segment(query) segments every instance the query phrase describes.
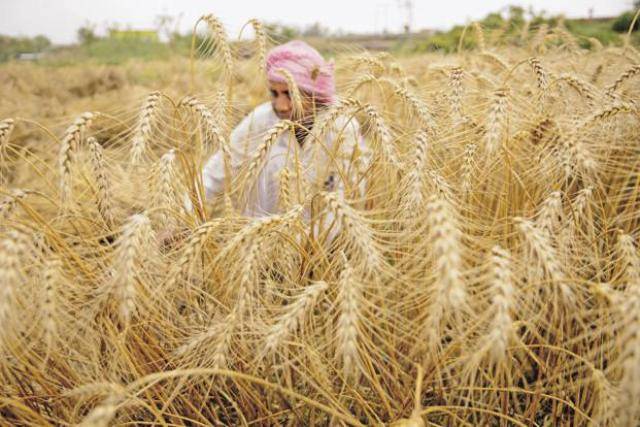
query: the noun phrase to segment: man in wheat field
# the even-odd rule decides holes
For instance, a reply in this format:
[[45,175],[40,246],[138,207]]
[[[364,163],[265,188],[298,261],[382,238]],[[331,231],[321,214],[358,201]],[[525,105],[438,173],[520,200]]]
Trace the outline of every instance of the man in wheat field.
[[[295,131],[287,130],[280,135],[267,154],[267,158],[256,180],[256,186],[243,209],[245,215],[255,217],[267,216],[283,210],[281,184],[285,185],[282,173],[289,173],[293,182],[296,171],[301,169],[310,185],[317,184],[329,191],[344,188],[344,183],[338,177],[352,154],[356,143],[363,152],[364,148],[356,119],[338,117],[321,136],[313,132],[314,125],[321,122],[329,107],[336,102],[334,74],[334,64],[324,60],[317,50],[302,41],[295,40],[276,47],[269,52],[266,58],[266,70],[271,100],[258,106],[231,132],[230,143],[232,170],[237,171],[250,161],[271,130],[282,120],[291,120],[302,126],[296,126]],[[218,152],[211,157],[204,168],[203,178],[207,200],[223,191],[224,175],[223,152]],[[290,91],[287,77],[292,78],[299,89],[302,111],[296,112],[295,97]],[[329,161],[329,153],[336,156],[339,164]],[[300,200],[295,187],[291,198]],[[299,158],[296,165],[296,150]]]
[[[263,217],[283,212],[290,205],[303,202],[306,195],[320,190],[337,192],[344,194],[346,190],[349,197],[357,198],[363,195],[364,183],[362,176],[366,167],[367,151],[356,119],[342,114],[334,114],[328,119],[331,108],[337,104],[334,67],[333,62],[326,61],[318,51],[303,41],[294,40],[274,48],[266,55],[266,74],[271,100],[259,105],[242,120],[231,133],[229,147],[231,176],[236,177],[241,171],[245,171],[269,135],[277,135],[277,139],[270,147],[263,162],[252,178],[252,187],[239,207],[244,215],[252,217]],[[206,200],[210,200],[223,193],[225,184],[225,155],[220,149],[208,159],[202,174]],[[299,91],[299,95],[291,92],[292,80]],[[295,126],[284,126],[285,121],[291,121]],[[276,133],[279,124],[283,125],[281,132]],[[305,218],[309,218],[310,213],[305,210]],[[331,215],[324,221],[331,222]]]

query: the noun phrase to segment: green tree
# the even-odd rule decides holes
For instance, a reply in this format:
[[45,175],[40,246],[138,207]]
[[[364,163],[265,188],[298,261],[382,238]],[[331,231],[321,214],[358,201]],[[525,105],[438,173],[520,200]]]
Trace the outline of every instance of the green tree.
[[276,23],[265,23],[264,26],[268,37],[274,40],[279,43],[287,42],[288,41],[299,36],[300,32],[297,28]]
[[27,53],[42,52],[52,45],[47,37],[39,35],[32,38],[28,37],[13,37],[0,35],[0,62],[8,60],[16,57],[22,53]]
[[482,20],[482,24],[484,28],[489,29],[494,29],[499,28],[504,24],[504,20],[501,14],[497,12],[494,12],[489,14]]
[[517,6],[509,6],[509,20],[512,26],[517,28],[524,25],[525,19],[525,11],[523,7]]
[[95,32],[95,24],[87,23],[83,26],[77,30],[77,37],[80,44],[85,45],[91,44],[95,42],[98,38]]
[[327,28],[322,26],[318,21],[304,28],[302,34],[303,36],[312,37],[322,37],[330,35],[330,30]]
[[[625,12],[617,18],[613,23],[612,28],[614,31],[622,33],[627,32],[630,27],[634,17],[635,13],[633,12]],[[639,19],[634,23],[633,31],[637,31],[640,26]]]

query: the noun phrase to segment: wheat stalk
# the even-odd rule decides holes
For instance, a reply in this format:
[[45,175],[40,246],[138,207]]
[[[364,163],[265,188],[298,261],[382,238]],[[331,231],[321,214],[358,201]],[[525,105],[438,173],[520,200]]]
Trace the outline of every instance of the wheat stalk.
[[528,62],[534,73],[536,77],[537,86],[540,92],[539,101],[539,107],[540,111],[543,111],[544,103],[546,99],[549,85],[548,80],[548,74],[538,58],[534,57],[528,58]]
[[359,55],[353,58],[354,66],[357,69],[361,65],[366,65],[375,75],[379,75],[384,72],[385,68],[386,68],[383,62],[377,58],[371,56],[367,54],[362,54],[364,55]]
[[107,169],[104,160],[103,151],[102,147],[94,137],[89,137],[87,140],[90,150],[91,158],[91,162],[96,180],[97,192],[97,203],[98,211],[109,228],[115,227],[115,218],[113,212],[113,202],[111,192],[111,186],[107,174]]
[[423,124],[428,127],[431,131],[435,131],[436,127],[436,123],[431,112],[425,103],[406,89],[394,83],[395,89],[395,94],[400,97],[403,101],[408,104]]
[[589,84],[578,77],[572,74],[567,73],[563,73],[558,77],[557,81],[565,81],[581,95],[585,97],[591,104],[595,103],[596,99],[596,95],[595,91]]
[[429,137],[427,131],[421,131],[416,136],[415,141],[416,141],[413,159],[412,166],[408,173],[404,176],[401,185],[402,190],[400,194],[400,202],[398,206],[399,212],[406,216],[414,214],[416,208],[418,210],[424,201],[425,185],[424,179]]
[[563,21],[559,21],[557,25],[553,30],[554,33],[557,34],[560,39],[564,41],[568,49],[571,53],[579,51],[579,46],[575,38],[566,28]]
[[337,330],[337,336],[338,342],[336,352],[336,356],[340,358],[343,371],[343,376],[348,379],[353,378],[357,379],[362,368],[358,347],[358,341],[360,324],[360,320],[362,315],[359,301],[362,297],[362,290],[360,284],[348,262],[344,266],[339,279],[339,288],[338,301],[340,312],[338,319]]
[[638,404],[640,397],[640,284],[636,282],[631,286],[621,307],[622,319],[622,326],[619,337],[620,353],[617,362],[620,367],[622,375],[619,387],[621,392],[616,407],[616,425],[632,427],[637,425],[640,420],[640,408]]
[[491,156],[501,147],[503,135],[505,128],[508,105],[508,90],[505,88],[500,88],[494,92],[490,111],[487,117],[486,127],[487,131],[484,137],[484,145],[487,156]]
[[175,221],[171,215],[171,213],[175,206],[178,200],[175,188],[175,183],[177,176],[174,169],[175,151],[172,149],[161,157],[157,167],[156,176],[156,184],[155,189],[152,195],[153,205],[159,209],[158,214],[159,221],[162,227],[169,227],[175,225]]
[[0,324],[4,326],[0,332],[0,350],[3,346],[4,340],[11,329],[9,326],[12,315],[16,315],[16,300],[18,288],[23,279],[19,260],[20,252],[18,244],[11,237],[7,237],[0,241]]
[[479,22],[476,21],[472,24],[477,38],[478,46],[480,50],[481,51],[486,51],[486,44],[484,34],[482,27]]
[[356,79],[350,84],[350,88],[346,96],[346,99],[353,99],[356,93],[360,88],[378,81],[378,78],[373,74],[367,73],[360,76]]
[[545,44],[546,38],[548,34],[549,28],[548,24],[544,23],[540,25],[540,26],[536,34],[532,40],[531,45],[532,49],[539,52],[543,53],[545,48]]
[[234,74],[234,61],[231,47],[227,39],[227,35],[223,24],[217,17],[212,14],[208,14],[201,17],[201,20],[205,22],[213,35],[215,45],[222,53],[222,61],[224,65],[224,71],[228,79]]
[[493,294],[494,294],[489,312],[494,314],[491,323],[490,331],[486,338],[488,348],[489,346],[493,364],[498,364],[504,360],[508,347],[515,340],[515,334],[514,321],[512,315],[514,308],[514,299],[515,289],[514,289],[511,269],[510,254],[505,250],[499,246],[493,246],[491,256],[491,263],[493,287]]
[[79,427],[107,427],[112,424],[112,421],[115,416],[122,399],[114,395],[110,395],[104,402],[97,406],[79,423]]
[[569,137],[565,140],[565,151],[567,156],[565,160],[565,173],[568,177],[576,167],[587,178],[594,176],[599,167],[598,163],[595,159],[590,149],[583,141],[583,136],[587,129],[599,122],[607,120],[620,114],[634,111],[634,107],[628,103],[614,102],[614,103],[595,112],[578,124]]
[[230,118],[227,117],[231,107],[229,103],[227,95],[224,90],[221,89],[217,91],[213,107],[213,111],[214,117],[218,123],[218,127],[225,132],[223,135],[228,135],[229,127],[228,119]]
[[588,208],[590,203],[593,196],[593,187],[587,187],[580,190],[577,195],[575,200],[573,210],[574,220],[578,221],[584,217],[587,213]]
[[590,79],[590,83],[592,84],[596,84],[598,81],[601,75],[604,68],[603,64],[599,64],[594,71]]
[[479,53],[479,55],[484,58],[490,59],[494,63],[498,64],[503,71],[509,70],[511,68],[505,60],[495,53],[493,52],[488,51],[484,51]]
[[341,115],[347,115],[349,112],[363,108],[362,104],[357,100],[353,98],[346,98],[341,100],[330,108],[319,117],[314,127],[318,136],[323,135],[327,130],[332,127]]
[[443,298],[441,302],[445,308],[458,310],[464,307],[466,303],[467,294],[462,276],[462,264],[460,243],[461,234],[455,220],[455,213],[450,203],[440,196],[432,196],[425,205],[428,230],[428,240],[432,246],[432,252],[435,259],[434,269],[436,294],[442,294]]
[[470,190],[471,192],[474,167],[474,160],[475,154],[477,150],[477,145],[474,143],[469,143],[465,145],[464,156],[462,168],[461,181],[461,187],[464,194],[469,194]]
[[215,141],[222,150],[227,154],[229,149],[220,126],[217,125],[212,112],[206,105],[196,98],[192,96],[188,96],[181,101],[180,105],[190,109],[198,115],[204,128],[205,142],[205,151],[209,151],[208,143],[211,137]]
[[594,37],[589,37],[588,39],[591,49],[596,50],[594,51],[599,51],[603,50],[604,47],[601,41],[598,39]]
[[164,288],[173,289],[180,278],[185,272],[190,264],[192,263],[203,246],[210,237],[212,233],[219,229],[225,223],[224,218],[218,218],[200,225],[191,235],[188,239],[182,250],[182,254],[173,265]]
[[463,102],[464,90],[462,80],[464,76],[464,70],[460,67],[453,67],[449,76],[449,85],[451,93],[450,95],[451,103],[451,107],[454,117],[454,122],[456,125],[461,123],[464,117],[463,106]]
[[563,224],[563,211],[561,193],[557,191],[550,193],[547,199],[544,200],[538,214],[536,222],[538,227],[548,232],[551,236],[555,235]]
[[248,189],[252,185],[257,177],[266,161],[271,148],[275,144],[282,133],[289,129],[293,128],[294,124],[290,121],[284,120],[277,123],[273,128],[268,131],[261,144],[257,148],[249,160],[248,165],[244,174],[241,188]]
[[[201,359],[200,365],[209,365],[216,369],[227,367],[229,363],[229,355],[233,337],[237,329],[242,327],[248,309],[251,305],[251,296],[257,276],[256,268],[258,259],[262,246],[260,241],[256,240],[250,244],[246,252],[246,257],[242,260],[241,275],[238,285],[238,291],[234,306],[224,319],[221,324],[214,324],[202,333],[192,337],[182,346],[177,349],[175,355],[183,357],[197,357]],[[206,351],[204,355],[192,354],[207,343],[212,352]]]
[[140,163],[147,150],[147,146],[152,132],[152,125],[157,114],[157,110],[160,102],[161,96],[160,92],[154,91],[149,94],[146,98],[141,111],[131,145],[131,164],[135,166]]
[[619,76],[606,90],[607,95],[611,97],[615,97],[616,93],[623,83],[639,73],[640,75],[640,64],[637,64],[630,67],[623,72]]
[[58,298],[57,296],[60,279],[60,272],[62,265],[60,259],[48,259],[45,263],[43,272],[44,292],[44,298],[42,302],[42,308],[44,321],[43,324],[45,336],[45,341],[48,351],[52,349],[55,338],[57,334],[57,320]]
[[291,208],[292,204],[292,198],[290,186],[291,186],[291,177],[289,169],[285,167],[280,171],[279,176],[279,202],[282,209],[286,211]]
[[381,271],[383,263],[383,258],[377,247],[373,230],[367,226],[365,219],[354,209],[346,203],[346,201],[336,193],[332,192],[322,192],[321,194],[327,206],[327,209],[335,214],[336,220],[345,234],[351,246],[355,251],[354,255],[363,263],[362,266],[371,273]]
[[251,19],[249,22],[252,26],[254,30],[256,42],[258,46],[258,50],[259,68],[262,73],[266,72],[265,71],[266,65],[267,36],[264,27],[260,21],[256,19]]
[[15,126],[15,122],[12,118],[8,118],[0,121],[0,149],[3,154],[6,149],[6,145]]
[[294,302],[287,306],[286,310],[272,326],[270,327],[265,339],[265,344],[263,352],[264,356],[273,354],[298,327],[303,322],[305,317],[314,306],[321,295],[325,292],[328,287],[327,282],[320,282],[307,286]]
[[279,68],[275,71],[284,77],[288,88],[290,98],[292,102],[292,117],[294,120],[303,117],[304,113],[303,108],[302,96],[297,84],[291,72],[284,68]]
[[611,383],[606,377],[603,371],[598,369],[593,369],[592,382],[594,386],[594,393],[596,397],[594,405],[592,418],[594,422],[589,425],[612,425],[617,401],[618,397],[615,389]]
[[27,197],[30,192],[18,189],[13,189],[8,196],[3,199],[0,203],[0,219],[5,220],[9,217],[18,205],[20,201]]
[[630,291],[640,283],[640,257],[638,254],[638,250],[630,235],[619,231],[616,249],[622,274],[622,282],[625,288]]
[[137,310],[136,300],[138,299],[137,282],[142,280],[145,260],[153,255],[149,250],[154,239],[150,221],[144,214],[136,214],[129,218],[123,229],[122,235],[116,243],[116,250],[114,256],[113,275],[111,288],[118,305],[118,314],[125,325],[129,323]]
[[60,174],[60,189],[61,205],[63,209],[71,198],[72,161],[73,163],[74,152],[78,150],[85,132],[97,116],[97,113],[85,112],[75,120],[73,124],[68,127],[62,140],[59,153],[58,162]]
[[15,126],[14,120],[10,118],[0,121],[0,184],[4,185],[8,182],[8,178],[6,175],[6,155],[8,146],[8,142],[10,138],[12,132]]
[[371,122],[378,144],[377,144],[384,159],[391,165],[396,168],[400,168],[400,164],[394,147],[394,143],[392,133],[382,117],[371,104],[364,105],[364,110]]
[[519,217],[514,220],[523,236],[534,257],[540,262],[542,269],[551,281],[554,288],[558,289],[565,303],[573,303],[576,297],[574,292],[568,284],[566,275],[562,267],[555,247],[551,244],[548,232],[538,229],[531,221]]

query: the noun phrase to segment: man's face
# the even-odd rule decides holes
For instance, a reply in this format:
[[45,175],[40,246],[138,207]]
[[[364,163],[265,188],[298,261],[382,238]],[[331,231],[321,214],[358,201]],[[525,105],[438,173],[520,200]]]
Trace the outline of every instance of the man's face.
[[[278,118],[283,119],[292,120],[293,114],[293,103],[290,96],[287,83],[270,81],[269,84],[269,88],[271,96],[271,100],[273,108]],[[313,103],[310,97],[301,91],[302,103],[302,117],[305,117],[312,113],[313,107]]]

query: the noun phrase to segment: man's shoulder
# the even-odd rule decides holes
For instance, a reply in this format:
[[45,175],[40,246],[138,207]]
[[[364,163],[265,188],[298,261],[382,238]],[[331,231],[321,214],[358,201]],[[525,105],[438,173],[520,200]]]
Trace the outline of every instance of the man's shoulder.
[[265,102],[255,107],[245,118],[245,120],[262,123],[269,123],[273,121],[277,118],[274,113],[272,106],[270,102]]
[[273,110],[273,108],[271,102],[266,101],[258,105],[254,108],[253,112],[257,114],[263,114],[274,115]]
[[234,129],[231,135],[232,139],[237,138],[251,137],[262,132],[272,127],[277,120],[277,119],[270,102],[266,102],[257,106],[248,114],[241,121]]

